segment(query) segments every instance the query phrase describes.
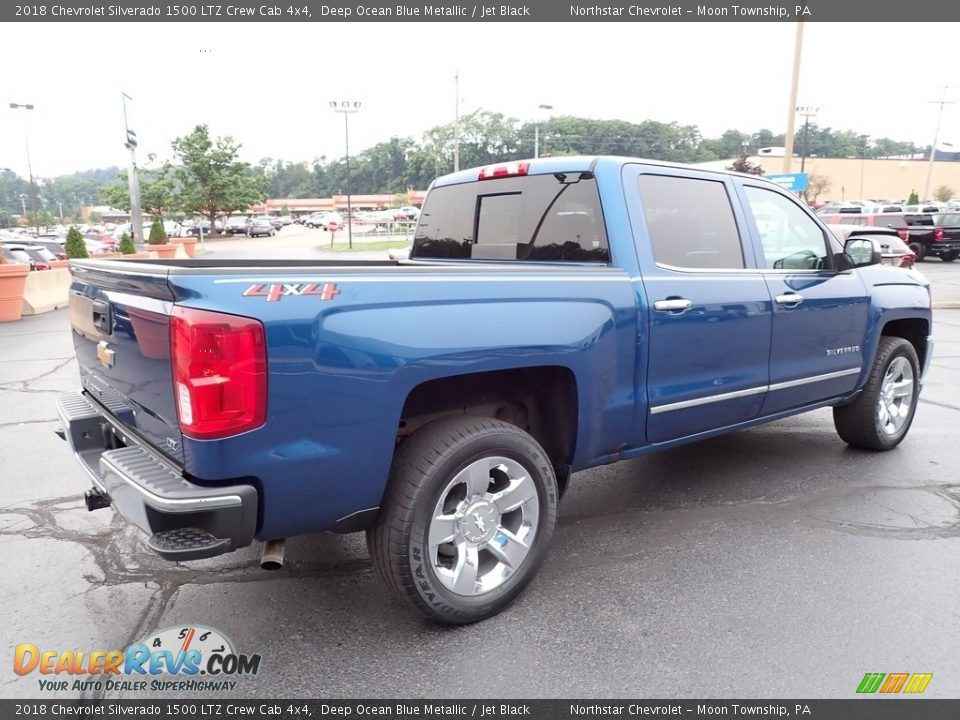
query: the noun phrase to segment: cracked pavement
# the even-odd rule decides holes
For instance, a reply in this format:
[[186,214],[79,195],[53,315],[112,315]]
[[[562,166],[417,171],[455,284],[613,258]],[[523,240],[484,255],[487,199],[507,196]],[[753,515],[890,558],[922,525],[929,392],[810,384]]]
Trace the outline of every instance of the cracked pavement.
[[6,622],[0,626],[0,697],[79,697],[81,692],[41,693],[37,675],[17,677],[11,663],[14,645],[30,641],[43,649],[106,650],[123,648],[158,629],[188,623],[218,628],[240,651],[264,656],[259,676],[239,678],[233,697],[851,697],[864,672],[934,672],[926,697],[960,697],[960,473],[960,388],[960,309],[936,312],[936,353],[911,434],[901,448],[883,455],[850,450],[835,436],[829,409],[575,475],[563,505],[550,559],[521,599],[495,619],[463,628],[439,628],[415,618],[378,583],[370,568],[362,536],[315,535],[290,539],[285,568],[272,574],[258,569],[258,546],[206,561],[172,565],[147,552],[141,535],[108,510],[88,513],[81,497],[90,482],[56,435],[56,395],[79,387],[66,310],[0,325],[0,557]]

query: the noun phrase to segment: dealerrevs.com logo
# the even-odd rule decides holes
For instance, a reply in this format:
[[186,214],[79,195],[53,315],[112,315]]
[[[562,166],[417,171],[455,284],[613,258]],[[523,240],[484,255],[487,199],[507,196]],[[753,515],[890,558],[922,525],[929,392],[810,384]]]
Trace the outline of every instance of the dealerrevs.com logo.
[[40,691],[83,691],[102,690],[125,691],[232,691],[238,683],[233,677],[258,674],[262,657],[258,654],[238,654],[229,639],[217,630],[198,625],[165,628],[123,650],[72,650],[41,649],[31,643],[17,644],[14,654],[14,670],[17,675],[26,676],[36,673],[46,677],[38,678]]

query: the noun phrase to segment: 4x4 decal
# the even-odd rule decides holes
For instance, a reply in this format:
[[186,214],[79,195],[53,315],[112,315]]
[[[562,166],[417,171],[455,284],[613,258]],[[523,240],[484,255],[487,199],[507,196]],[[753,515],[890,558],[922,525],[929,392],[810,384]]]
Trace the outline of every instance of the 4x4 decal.
[[259,283],[251,285],[242,292],[243,297],[265,297],[267,302],[276,302],[286,296],[300,296],[309,295],[316,296],[323,301],[332,300],[334,296],[340,293],[335,283],[285,283],[263,284]]

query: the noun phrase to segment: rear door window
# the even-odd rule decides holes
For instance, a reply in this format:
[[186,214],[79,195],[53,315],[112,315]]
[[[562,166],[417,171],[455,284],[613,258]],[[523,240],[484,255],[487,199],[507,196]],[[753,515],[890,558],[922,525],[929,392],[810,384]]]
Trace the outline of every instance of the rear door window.
[[719,181],[647,174],[639,176],[638,182],[647,226],[656,263],[661,266],[682,269],[743,269],[745,265],[740,236],[725,185]]
[[410,258],[423,259],[527,260],[539,261],[610,262],[610,255],[595,177],[591,172],[574,172],[492,179],[434,188],[427,197],[419,218]]

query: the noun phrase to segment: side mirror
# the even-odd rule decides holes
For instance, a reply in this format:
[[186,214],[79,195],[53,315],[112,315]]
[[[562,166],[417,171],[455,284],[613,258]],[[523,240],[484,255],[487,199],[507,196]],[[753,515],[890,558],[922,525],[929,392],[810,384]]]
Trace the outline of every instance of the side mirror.
[[844,245],[844,254],[849,258],[852,263],[852,267],[861,267],[878,264],[882,263],[882,257],[880,252],[876,250],[873,242],[868,239],[858,238],[849,238]]

